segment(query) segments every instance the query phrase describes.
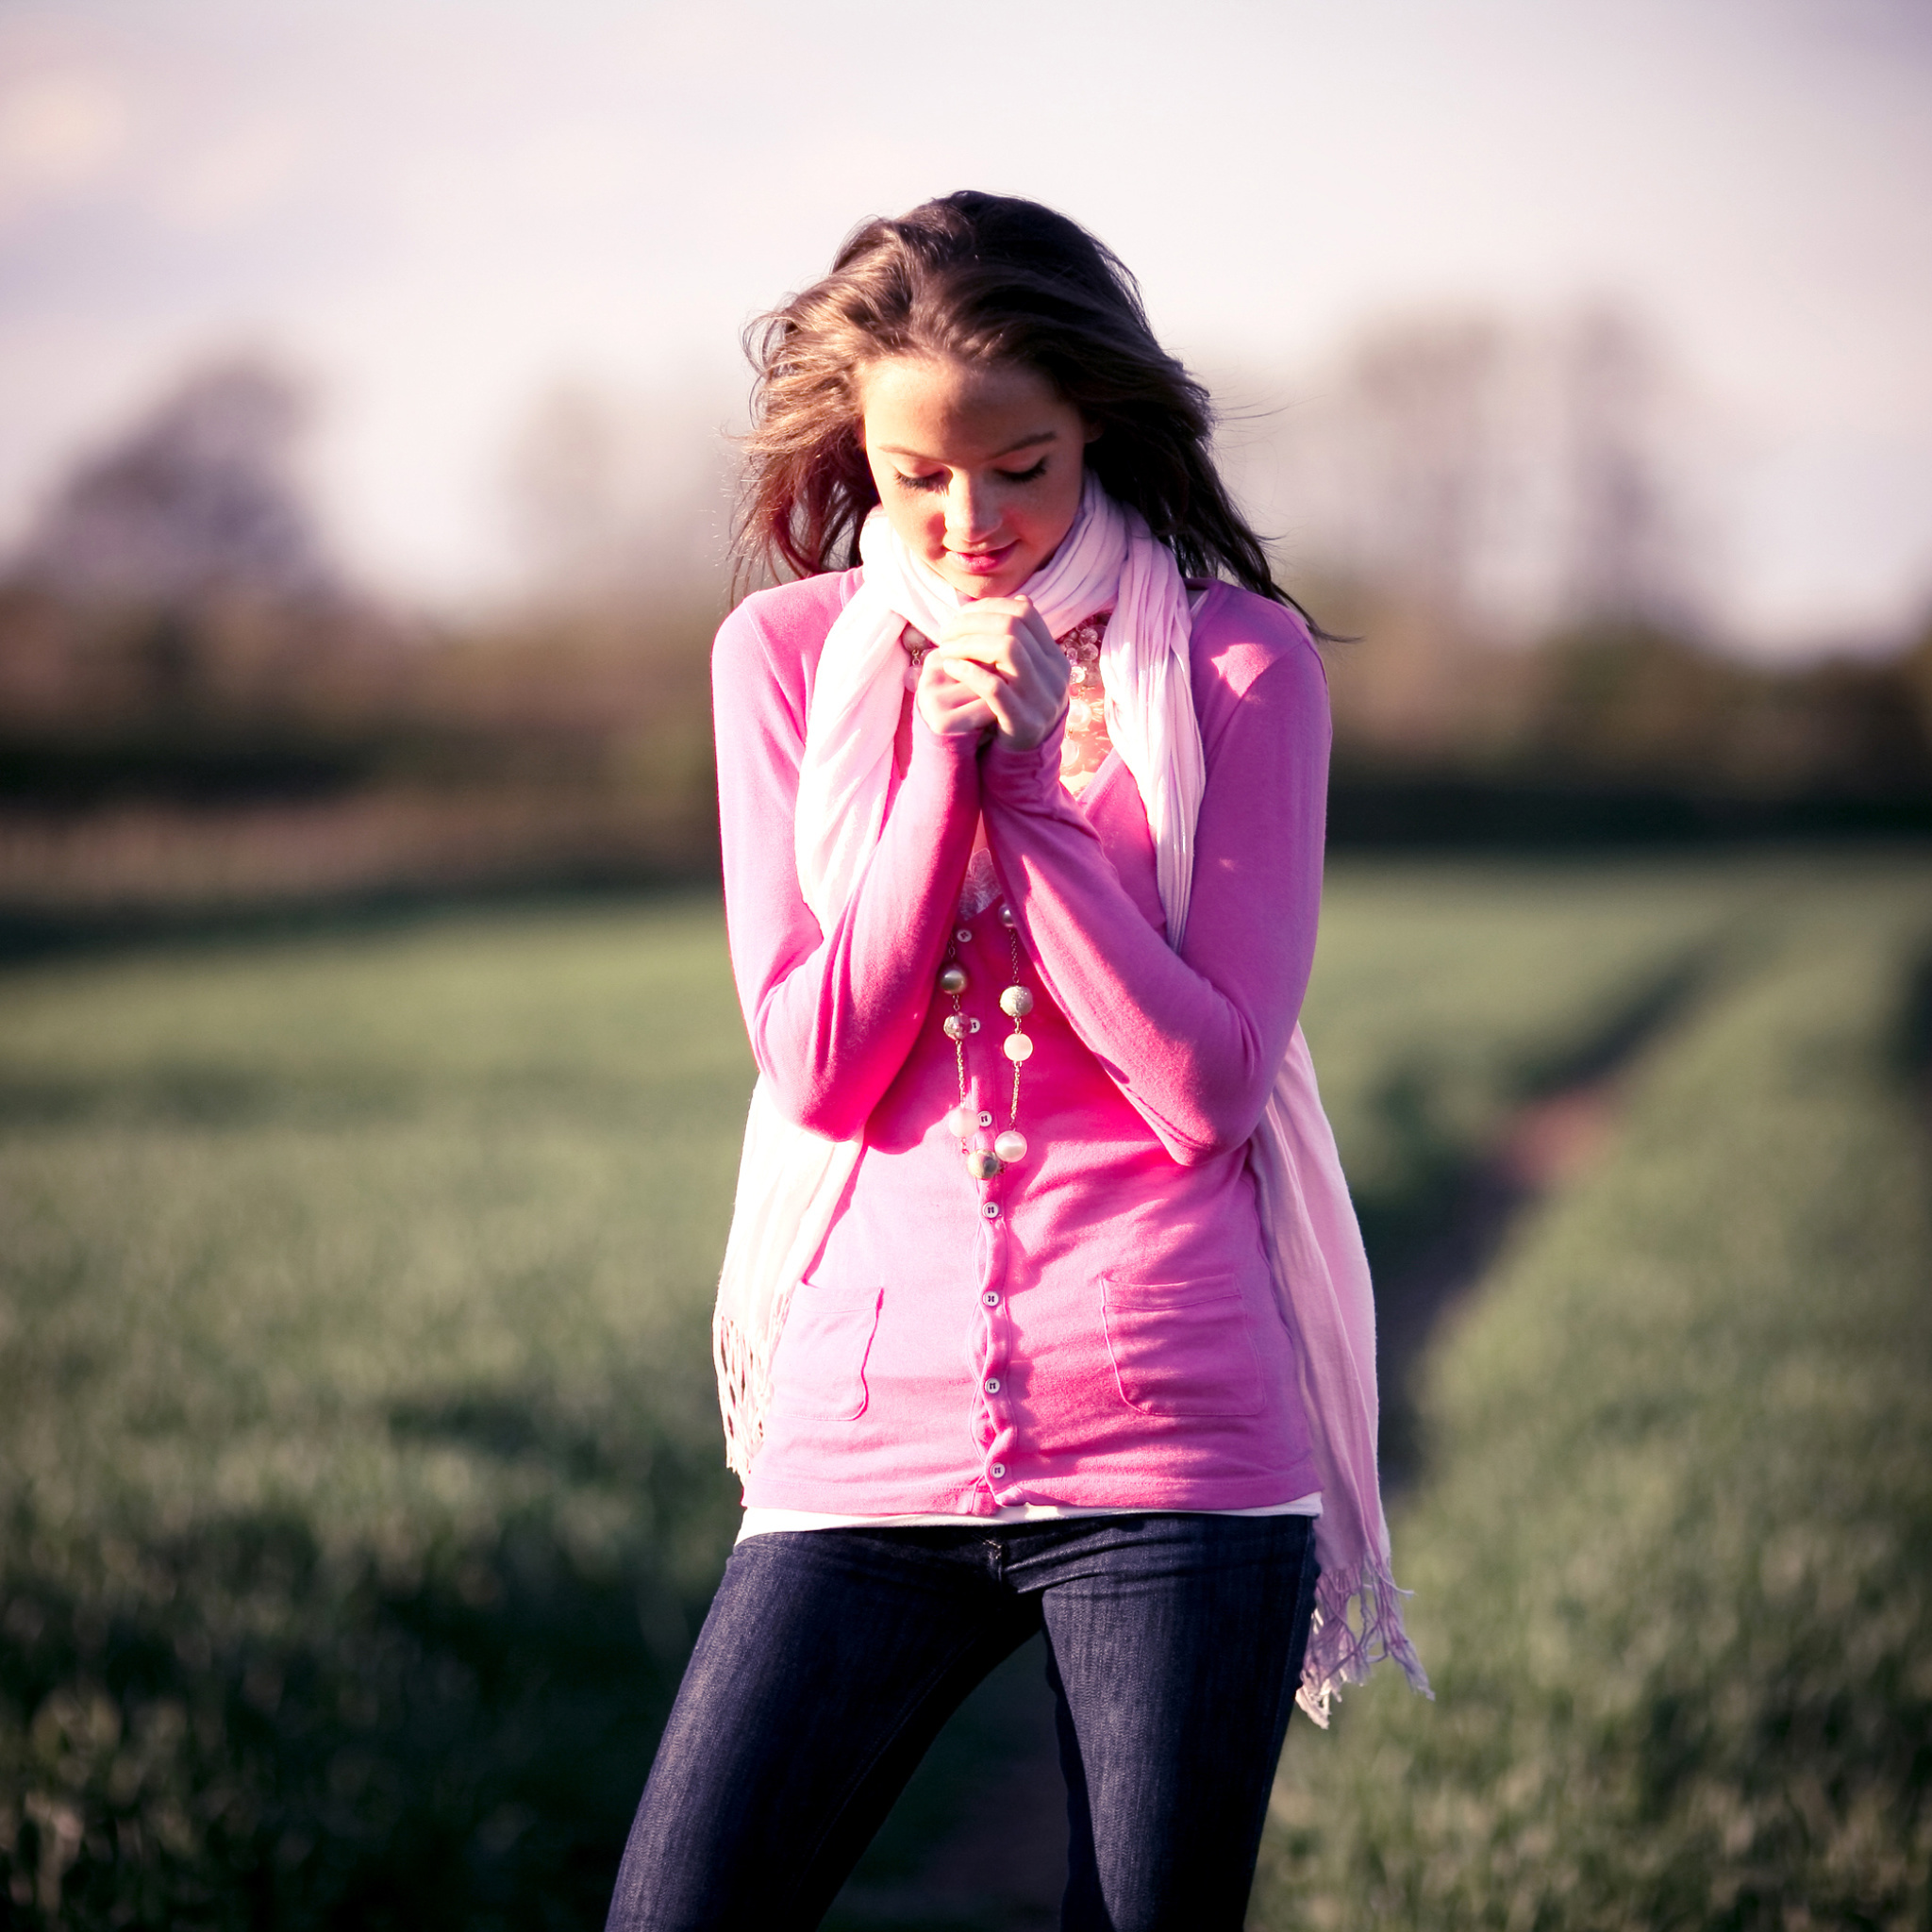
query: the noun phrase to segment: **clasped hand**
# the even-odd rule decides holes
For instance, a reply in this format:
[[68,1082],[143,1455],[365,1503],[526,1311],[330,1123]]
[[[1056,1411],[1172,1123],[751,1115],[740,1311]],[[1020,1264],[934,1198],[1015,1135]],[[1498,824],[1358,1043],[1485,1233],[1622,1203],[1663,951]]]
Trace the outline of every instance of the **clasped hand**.
[[1066,707],[1071,669],[1031,601],[1024,596],[984,598],[963,606],[948,622],[923,662],[916,698],[919,712],[932,731],[942,736],[993,733],[1012,751],[1036,749],[1048,736]]

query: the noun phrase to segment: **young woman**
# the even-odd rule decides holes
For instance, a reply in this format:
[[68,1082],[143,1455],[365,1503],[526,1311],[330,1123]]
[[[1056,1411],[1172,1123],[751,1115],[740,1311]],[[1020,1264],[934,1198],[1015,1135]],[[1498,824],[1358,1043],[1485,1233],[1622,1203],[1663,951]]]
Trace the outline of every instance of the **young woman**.
[[965,192],[859,228],[826,276],[764,323],[742,554],[799,575],[741,602],[718,635],[714,680],[727,917],[735,974],[758,1068],[715,1334],[728,1446],[747,1514],[645,1788],[610,1911],[618,1928],[814,1925],[949,1712],[1003,1657],[1043,1629],[1072,1824],[1066,1927],[1239,1927],[1292,1699],[1323,1717],[1330,1690],[1389,1655],[1423,1682],[1401,1629],[1375,1481],[1373,1320],[1359,1242],[1296,1022],[1315,946],[1329,731],[1323,673],[1307,630],[1212,468],[1206,393],[1153,339],[1130,275],[1081,227],[1034,204]]

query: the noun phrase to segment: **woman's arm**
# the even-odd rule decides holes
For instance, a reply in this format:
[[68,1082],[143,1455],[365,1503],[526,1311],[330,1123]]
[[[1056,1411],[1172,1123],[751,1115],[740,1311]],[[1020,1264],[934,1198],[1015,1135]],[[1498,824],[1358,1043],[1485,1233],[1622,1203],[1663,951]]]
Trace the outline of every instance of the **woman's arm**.
[[734,974],[756,1059],[788,1117],[835,1140],[856,1136],[899,1071],[926,1016],[980,808],[976,735],[941,737],[915,716],[910,724],[909,758],[879,841],[835,928],[824,933],[803,900],[795,868],[793,824],[808,696],[804,658],[769,635],[751,608],[741,606],[722,626],[713,654],[714,709],[727,924]]
[[1312,963],[1320,895],[1329,733],[1324,675],[1311,644],[1297,637],[1252,679],[1206,746],[1208,775],[1197,826],[1193,883],[1185,942],[1176,955],[1122,886],[1094,832],[1058,781],[1058,735],[1032,752],[1011,753],[995,741],[983,758],[983,804],[990,845],[1033,959],[1071,1024],[1175,1159],[1189,1165],[1243,1142],[1255,1129],[1298,1015]]

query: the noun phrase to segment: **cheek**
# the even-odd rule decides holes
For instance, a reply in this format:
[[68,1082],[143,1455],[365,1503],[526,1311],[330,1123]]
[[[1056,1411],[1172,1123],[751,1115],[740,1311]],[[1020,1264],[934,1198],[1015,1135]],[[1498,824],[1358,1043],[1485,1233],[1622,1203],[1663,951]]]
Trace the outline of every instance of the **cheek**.
[[901,541],[910,546],[924,541],[932,521],[932,507],[928,500],[889,488],[886,479],[877,479],[880,484],[880,504],[889,525]]
[[1078,512],[1084,486],[1084,468],[1076,469],[1070,479],[1062,480],[1053,495],[1050,505],[1041,505],[1040,521],[1042,526],[1041,535],[1048,543],[1057,544],[1069,531]]

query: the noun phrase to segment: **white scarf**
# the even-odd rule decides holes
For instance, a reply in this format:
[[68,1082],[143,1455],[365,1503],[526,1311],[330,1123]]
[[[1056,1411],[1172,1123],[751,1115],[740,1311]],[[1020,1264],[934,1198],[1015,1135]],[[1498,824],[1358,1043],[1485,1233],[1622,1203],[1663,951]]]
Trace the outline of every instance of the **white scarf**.
[[[1366,1258],[1304,1039],[1298,1025],[1248,1152],[1274,1280],[1291,1334],[1323,1499],[1315,1543],[1322,1574],[1299,1699],[1319,1724],[1341,1683],[1363,1681],[1374,1662],[1392,1657],[1421,1690],[1427,1681],[1403,1630],[1377,1479],[1374,1307]],[[1138,786],[1150,826],[1169,942],[1178,950],[1185,934],[1205,763],[1191,686],[1190,604],[1172,552],[1089,477],[1074,525],[1025,591],[1055,637],[1111,602],[1100,657],[1109,737]],[[833,929],[883,825],[904,686],[901,637],[907,624],[934,639],[963,600],[874,512],[861,532],[862,584],[829,629],[813,683],[797,795],[794,847],[803,896],[824,932]],[[728,1465],[743,1478],[760,1443],[773,1361],[792,1292],[823,1243],[862,1151],[862,1140],[836,1143],[786,1119],[761,1077],[753,1094],[713,1328]]]

